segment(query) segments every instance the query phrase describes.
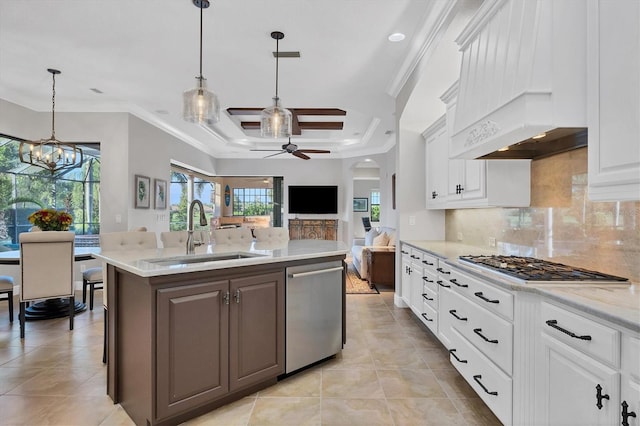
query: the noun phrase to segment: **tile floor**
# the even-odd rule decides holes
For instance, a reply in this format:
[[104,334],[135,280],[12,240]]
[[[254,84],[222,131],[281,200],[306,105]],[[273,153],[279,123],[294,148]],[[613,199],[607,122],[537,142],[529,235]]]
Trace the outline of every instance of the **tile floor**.
[[[347,344],[341,354],[334,359],[285,379],[271,387],[188,422],[193,425],[500,425],[498,421],[451,365],[446,351],[429,331],[418,322],[409,310],[393,307],[393,291],[382,289],[380,295],[347,295]],[[134,424],[119,405],[114,405],[106,394],[106,369],[101,362],[102,352],[103,314],[101,307],[75,316],[75,330],[68,331],[68,318],[27,323],[25,340],[19,339],[19,324],[16,317],[13,324],[9,324],[7,304],[3,299],[0,303],[0,425],[129,425]]]

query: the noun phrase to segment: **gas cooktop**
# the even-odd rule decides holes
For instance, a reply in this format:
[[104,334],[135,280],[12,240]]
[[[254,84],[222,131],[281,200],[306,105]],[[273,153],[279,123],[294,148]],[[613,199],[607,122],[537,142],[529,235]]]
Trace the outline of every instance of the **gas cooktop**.
[[541,282],[545,281],[560,282],[583,281],[596,282],[625,282],[629,279],[594,271],[570,266],[545,260],[528,257],[496,255],[482,256],[465,255],[458,258],[462,261],[467,262],[490,270],[526,281]]

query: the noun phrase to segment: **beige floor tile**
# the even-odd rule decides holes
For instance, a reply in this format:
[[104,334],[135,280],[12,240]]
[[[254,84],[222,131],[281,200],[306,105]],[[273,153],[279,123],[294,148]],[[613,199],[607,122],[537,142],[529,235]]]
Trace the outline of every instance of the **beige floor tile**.
[[499,426],[501,423],[489,408],[484,403],[480,398],[470,398],[466,399],[452,399],[453,403],[469,425],[486,426]]
[[424,360],[430,369],[435,370],[449,369],[453,368],[451,364],[450,359],[449,353],[441,346],[438,348],[422,348],[418,350],[418,352],[423,360]]
[[42,368],[27,368],[5,367],[0,367],[0,395],[4,394],[19,386],[44,371]]
[[110,415],[102,422],[98,426],[135,426],[135,424],[130,418],[121,406],[119,404],[114,406],[114,408]]
[[205,426],[209,425],[214,426],[244,426],[248,424],[252,412],[257,398],[244,398],[219,408],[197,418],[188,421],[182,424],[188,426]]
[[324,370],[322,381],[322,398],[384,398],[384,393],[377,377],[376,370]]
[[478,396],[475,392],[462,376],[454,369],[445,369],[441,370],[433,370],[433,371],[439,382],[449,398],[477,398]]
[[422,369],[429,368],[413,345],[406,346],[402,345],[392,346],[380,346],[371,349],[372,354],[376,368],[383,369],[398,369],[402,368],[413,369]]
[[271,398],[267,397],[263,398],[259,397],[256,401],[248,424],[251,426],[265,426],[269,425],[280,426],[305,426],[320,425],[320,398]]
[[410,399],[394,399],[388,400],[388,404],[395,426],[414,425],[416,426],[421,425],[432,426],[463,425],[465,422],[462,416],[458,411],[450,400],[446,398],[414,398]]
[[402,369],[398,370],[377,370],[378,377],[383,389],[385,395],[387,399],[396,398],[446,398],[446,394],[439,383],[432,371],[426,369],[422,370],[415,370]]
[[351,399],[323,398],[321,410],[322,425],[367,425],[393,425],[393,423],[385,399]]
[[286,378],[276,384],[257,393],[259,397],[321,397],[321,392],[322,370],[318,369],[310,369]]
[[59,397],[31,396],[1,395],[0,398],[0,403],[1,423],[7,425],[45,425],[48,412],[64,398]]
[[53,369],[45,369],[30,379],[8,392],[11,395],[27,395],[50,396],[60,396],[83,395],[81,386],[91,379],[98,372],[94,369],[87,369],[65,368],[60,367]]
[[375,366],[368,346],[361,346],[363,347],[350,348],[346,348],[333,359],[328,361],[322,365],[322,369],[374,369]]

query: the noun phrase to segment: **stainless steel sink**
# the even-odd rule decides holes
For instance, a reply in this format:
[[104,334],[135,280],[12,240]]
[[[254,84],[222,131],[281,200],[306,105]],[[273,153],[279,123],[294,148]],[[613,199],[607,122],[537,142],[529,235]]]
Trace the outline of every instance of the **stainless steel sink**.
[[160,266],[172,266],[221,261],[226,260],[234,260],[258,257],[261,257],[265,255],[243,252],[233,252],[231,253],[225,253],[202,255],[194,255],[174,257],[169,258],[147,259],[143,261]]

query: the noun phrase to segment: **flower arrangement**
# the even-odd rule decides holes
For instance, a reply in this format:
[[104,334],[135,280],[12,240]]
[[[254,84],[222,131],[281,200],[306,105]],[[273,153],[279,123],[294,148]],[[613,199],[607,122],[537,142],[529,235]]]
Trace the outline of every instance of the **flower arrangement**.
[[43,231],[67,231],[73,220],[71,215],[64,211],[60,211],[53,209],[41,209],[31,214],[28,218],[29,222],[41,229]]

